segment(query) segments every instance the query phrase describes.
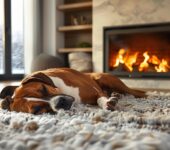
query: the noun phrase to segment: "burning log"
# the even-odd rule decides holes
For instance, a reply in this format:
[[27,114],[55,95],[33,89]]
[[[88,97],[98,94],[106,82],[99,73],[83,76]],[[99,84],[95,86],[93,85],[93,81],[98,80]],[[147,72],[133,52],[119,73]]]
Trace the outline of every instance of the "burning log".
[[120,72],[121,71],[125,71],[124,66],[124,64],[120,63],[119,64],[115,69],[114,67],[114,71]]
[[155,67],[155,65],[151,63],[149,63],[149,66],[146,72],[156,72]]
[[113,69],[115,70],[114,71],[120,72],[121,71],[133,72],[129,69],[130,68],[125,65],[126,64],[119,63],[119,65]]
[[133,72],[139,72],[138,69],[139,65],[135,65],[137,64],[133,65]]
[[[149,55],[147,50],[142,54],[143,56],[143,61],[141,61],[141,54],[139,57],[139,51],[133,53],[128,51],[130,51],[129,49],[125,49],[121,48],[118,53],[114,62],[116,62],[111,66],[115,71],[119,71],[136,72],[166,72],[170,71],[170,65],[169,65],[167,60],[163,59],[165,58],[160,59],[155,55]],[[140,61],[138,60],[136,59],[140,59]]]

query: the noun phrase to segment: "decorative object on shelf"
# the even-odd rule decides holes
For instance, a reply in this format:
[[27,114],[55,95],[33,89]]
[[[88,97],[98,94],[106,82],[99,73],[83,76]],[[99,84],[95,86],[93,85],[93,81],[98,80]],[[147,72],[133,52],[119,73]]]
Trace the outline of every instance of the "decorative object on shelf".
[[92,55],[88,53],[82,52],[71,52],[73,53],[69,53],[68,56],[69,60],[69,64],[70,68],[74,69],[81,72],[92,72]]
[[78,17],[77,17],[73,15],[71,15],[71,25],[79,25]]
[[43,70],[51,68],[56,68],[65,67],[65,65],[62,59],[58,56],[53,56],[45,53],[41,53],[35,60],[34,59],[32,63],[31,72],[33,72]]
[[92,24],[92,21],[90,17],[88,16],[80,16],[80,20],[79,18],[80,22],[81,25],[88,24]]
[[70,16],[71,20],[70,18],[71,22],[71,25],[82,25],[91,24],[91,22],[89,18],[85,16],[79,15],[81,16],[76,15],[72,15]]
[[78,44],[77,47],[83,48],[87,48],[92,47],[91,43],[87,42],[82,42]]
[[84,16],[80,16],[80,24],[88,24],[88,21],[86,17]]

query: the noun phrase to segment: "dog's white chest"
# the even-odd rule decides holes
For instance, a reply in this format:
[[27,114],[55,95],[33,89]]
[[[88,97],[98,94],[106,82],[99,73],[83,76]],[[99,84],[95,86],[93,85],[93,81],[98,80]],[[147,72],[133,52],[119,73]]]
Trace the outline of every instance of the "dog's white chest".
[[75,98],[76,102],[81,102],[81,99],[79,95],[79,88],[78,87],[74,87],[66,85],[62,79],[57,77],[53,77],[49,76],[49,78],[53,81],[54,85],[60,89],[63,93],[64,94],[69,95]]

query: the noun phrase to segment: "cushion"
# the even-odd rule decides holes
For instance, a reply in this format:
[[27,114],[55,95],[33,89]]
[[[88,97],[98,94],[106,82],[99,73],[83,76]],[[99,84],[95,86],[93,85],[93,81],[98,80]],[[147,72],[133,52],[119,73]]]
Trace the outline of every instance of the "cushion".
[[32,61],[31,73],[32,72],[48,69],[51,68],[58,68],[65,67],[64,62],[59,56],[53,56],[45,53],[41,53],[36,59]]

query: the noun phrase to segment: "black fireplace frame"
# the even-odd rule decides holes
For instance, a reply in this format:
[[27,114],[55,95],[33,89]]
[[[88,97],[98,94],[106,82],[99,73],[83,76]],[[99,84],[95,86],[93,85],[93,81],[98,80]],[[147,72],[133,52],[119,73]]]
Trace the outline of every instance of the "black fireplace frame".
[[134,30],[132,31],[138,30],[143,31],[150,30],[152,27],[152,30],[157,31],[169,31],[170,33],[170,22],[166,22],[168,23],[161,23],[145,24],[127,25],[120,26],[104,27],[103,30],[103,62],[103,68],[104,72],[110,73],[119,77],[132,78],[163,78],[170,78],[170,72],[163,73],[162,71],[161,73],[155,72],[136,72],[112,71],[109,70],[109,66],[108,62],[109,56],[109,35],[112,34],[120,34],[126,30]]

